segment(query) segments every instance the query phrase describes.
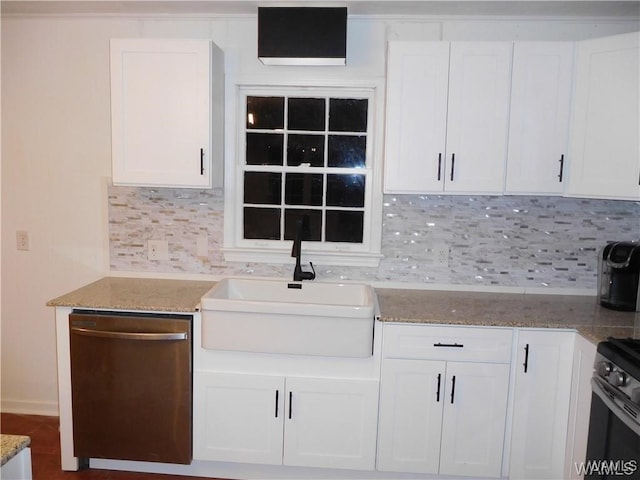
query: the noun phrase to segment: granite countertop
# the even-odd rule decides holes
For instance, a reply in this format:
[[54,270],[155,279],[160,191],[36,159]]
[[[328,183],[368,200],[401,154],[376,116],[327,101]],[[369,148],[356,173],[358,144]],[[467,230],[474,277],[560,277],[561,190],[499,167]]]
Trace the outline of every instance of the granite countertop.
[[25,448],[26,448],[30,445],[31,441],[30,437],[26,436],[18,435],[0,434],[0,451],[1,459],[0,466],[3,465]]
[[393,322],[518,327],[575,329],[585,337],[595,342],[604,340],[607,336],[640,338],[640,313],[615,311],[600,306],[595,296],[497,293],[449,291],[391,289],[376,289],[381,312],[381,321]]
[[[411,323],[490,326],[575,329],[587,338],[597,343],[609,336],[640,338],[640,313],[615,311],[601,307],[594,296],[450,291],[376,288],[382,321]],[[200,281],[134,278],[107,277],[50,301],[46,305],[84,308],[181,312],[198,312],[201,297],[215,285],[216,281]]]
[[216,282],[210,281],[200,281],[134,278],[107,277],[49,301],[46,305],[57,307],[63,306],[70,307],[104,309],[157,311],[166,312],[194,312],[199,310],[200,300],[203,295],[214,286]]

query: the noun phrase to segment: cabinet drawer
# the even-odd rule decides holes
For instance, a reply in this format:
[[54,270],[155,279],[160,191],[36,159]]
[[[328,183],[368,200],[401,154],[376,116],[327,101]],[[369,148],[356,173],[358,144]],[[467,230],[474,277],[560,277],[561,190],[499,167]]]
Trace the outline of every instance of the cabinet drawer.
[[384,328],[383,341],[383,355],[387,358],[400,358],[423,359],[453,361],[462,361],[506,363],[510,362],[512,345],[513,331],[508,328],[480,327],[458,327],[423,325],[392,325],[386,324]]

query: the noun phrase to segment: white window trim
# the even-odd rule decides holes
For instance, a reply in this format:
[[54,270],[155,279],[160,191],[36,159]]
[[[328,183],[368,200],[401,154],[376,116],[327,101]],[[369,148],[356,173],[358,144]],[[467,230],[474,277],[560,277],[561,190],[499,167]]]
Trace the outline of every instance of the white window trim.
[[224,224],[224,244],[222,250],[226,261],[284,264],[292,264],[296,261],[291,256],[291,242],[247,240],[243,239],[241,222],[244,142],[243,129],[237,128],[244,115],[244,95],[248,90],[252,95],[263,90],[264,95],[290,95],[293,90],[301,88],[330,90],[332,96],[366,96],[369,100],[369,120],[371,124],[368,158],[370,171],[367,177],[365,207],[368,211],[368,220],[365,224],[362,244],[327,244],[321,245],[316,242],[302,242],[302,263],[313,262],[318,265],[331,265],[377,267],[381,259],[382,201],[382,151],[384,102],[382,81],[374,82],[340,81],[339,83],[299,82],[289,85],[271,85],[235,83],[227,87],[227,103],[225,107],[225,124],[233,127],[227,129],[225,157]]

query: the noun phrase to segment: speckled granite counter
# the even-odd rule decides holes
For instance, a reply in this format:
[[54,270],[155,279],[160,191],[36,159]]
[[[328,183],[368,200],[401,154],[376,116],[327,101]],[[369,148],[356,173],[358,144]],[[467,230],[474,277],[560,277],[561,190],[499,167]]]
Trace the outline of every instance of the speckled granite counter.
[[620,312],[601,307],[593,296],[520,294],[447,291],[387,289],[376,289],[381,312],[381,321],[396,322],[519,327],[562,328],[575,329],[595,343],[609,336],[640,338],[640,312]]
[[[601,307],[595,297],[571,295],[551,295],[396,289],[378,289],[376,291],[379,301],[382,321],[395,322],[490,326],[557,328],[577,329],[581,334],[595,342],[602,340],[609,336],[640,338],[640,313],[615,311]],[[215,285],[215,281],[195,281],[137,278],[107,277],[48,302],[48,306],[60,306],[105,309],[191,312],[199,310],[200,298]]]
[[157,311],[176,312],[193,312],[198,310],[201,297],[216,284],[212,281],[198,281],[134,278],[107,277],[47,302],[48,306],[59,306],[104,309]]
[[31,441],[30,437],[26,436],[18,435],[0,434],[0,451],[1,459],[0,466],[5,465],[8,461],[30,445]]

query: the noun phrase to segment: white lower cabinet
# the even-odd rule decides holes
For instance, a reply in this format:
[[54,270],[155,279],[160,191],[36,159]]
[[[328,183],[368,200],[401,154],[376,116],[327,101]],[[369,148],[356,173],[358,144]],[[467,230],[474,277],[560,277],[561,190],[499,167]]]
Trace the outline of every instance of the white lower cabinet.
[[277,376],[248,375],[215,373],[195,373],[194,386],[194,459],[271,464],[282,464],[282,445],[284,406],[284,378]]
[[[378,437],[378,470],[388,471],[481,477],[501,477],[508,397],[512,331],[508,329],[478,329],[462,327],[444,327],[385,325]],[[476,356],[484,361],[473,362]],[[456,356],[465,361],[455,361]],[[414,358],[392,358],[405,356]]]
[[196,373],[194,415],[199,421],[194,422],[194,459],[205,460],[299,466],[373,470],[375,465],[375,454],[378,396],[378,382],[365,380],[292,377],[227,373]]
[[383,382],[379,430],[379,446],[378,469],[386,471],[500,477],[505,426],[509,371],[509,364],[483,364],[397,359],[388,359],[383,368]]
[[488,477],[500,477],[505,434],[506,413],[509,381],[509,364],[465,363],[447,362],[447,371],[440,459],[440,474]]
[[518,332],[518,346],[515,376],[514,403],[510,464],[510,479],[554,479],[565,478],[566,447],[571,391],[574,343],[575,333],[571,331],[543,330],[529,330],[523,329]]
[[443,381],[446,362],[405,359],[390,359],[383,362],[380,400],[378,470],[419,473],[437,473],[439,468],[440,446],[444,398]]

